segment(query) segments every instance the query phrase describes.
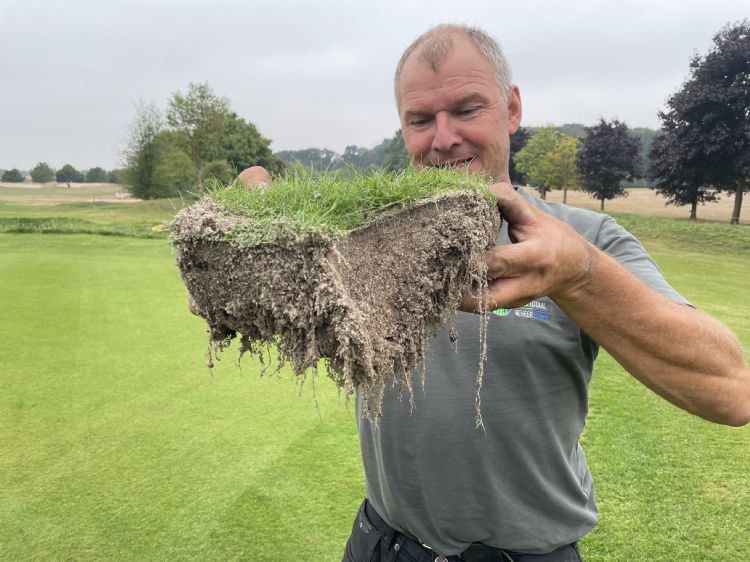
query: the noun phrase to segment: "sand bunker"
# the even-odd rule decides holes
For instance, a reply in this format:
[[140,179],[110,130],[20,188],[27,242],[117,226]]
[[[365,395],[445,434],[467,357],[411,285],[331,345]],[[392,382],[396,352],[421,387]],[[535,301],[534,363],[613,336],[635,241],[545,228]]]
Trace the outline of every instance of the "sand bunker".
[[411,397],[410,372],[424,362],[425,351],[438,326],[450,319],[468,288],[486,286],[486,269],[482,258],[485,250],[494,245],[501,223],[496,207],[475,191],[459,191],[426,199],[396,211],[389,211],[337,240],[319,233],[246,247],[232,238],[231,231],[249,218],[227,214],[207,198],[180,212],[172,225],[172,238],[181,275],[201,314],[207,321],[214,349],[223,349],[235,336],[240,336],[241,350],[261,356],[270,345],[277,349],[282,363],[289,363],[296,374],[301,375],[322,360],[327,373],[349,396],[358,385],[363,393],[365,416],[378,415],[385,385],[397,384]]

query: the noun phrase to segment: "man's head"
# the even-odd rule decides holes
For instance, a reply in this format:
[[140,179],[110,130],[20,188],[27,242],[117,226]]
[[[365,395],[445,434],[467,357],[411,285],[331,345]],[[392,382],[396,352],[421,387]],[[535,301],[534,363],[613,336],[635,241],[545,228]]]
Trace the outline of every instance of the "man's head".
[[482,171],[497,181],[508,181],[509,134],[515,133],[520,123],[521,105],[518,88],[511,85],[508,65],[496,42],[484,32],[475,28],[451,24],[434,27],[425,33],[406,49],[396,70],[395,83],[396,98],[406,148],[416,165],[467,164],[469,171]]

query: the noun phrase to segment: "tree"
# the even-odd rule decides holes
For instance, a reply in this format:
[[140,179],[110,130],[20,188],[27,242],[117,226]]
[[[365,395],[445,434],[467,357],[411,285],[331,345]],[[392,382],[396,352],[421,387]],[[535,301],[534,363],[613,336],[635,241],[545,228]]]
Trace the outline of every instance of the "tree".
[[162,114],[155,104],[139,101],[135,108],[137,114],[130,126],[129,136],[126,147],[123,152],[123,157],[125,172],[122,179],[134,196],[143,199],[149,199],[158,197],[161,189],[156,180],[156,170],[165,148],[163,143],[159,136],[163,132],[164,122]]
[[55,177],[55,173],[53,169],[45,162],[40,162],[31,170],[30,174],[33,182],[40,183],[44,183],[54,181]]
[[567,190],[572,189],[577,190],[581,187],[577,171],[576,162],[579,140],[570,136],[562,135],[551,152],[549,152],[544,160],[543,164],[547,171],[547,183],[551,189],[563,189],[563,203],[567,203]]
[[387,139],[387,144],[385,147],[385,159],[383,163],[384,168],[393,171],[398,171],[407,169],[411,161],[406,149],[401,129],[398,128],[391,139]]
[[679,158],[693,170],[701,172],[701,183],[734,194],[734,206],[730,223],[738,225],[744,192],[750,189],[750,97],[750,21],[746,19],[741,22],[723,27],[713,38],[713,45],[705,57],[695,54],[690,63],[690,75],[680,90],[671,96],[667,102],[668,110],[659,114],[670,137],[669,141],[676,144],[673,153],[679,152]]
[[6,182],[17,183],[23,182],[25,179],[22,173],[17,169],[15,168],[10,170],[6,170],[2,175],[2,181]]
[[601,210],[603,210],[605,200],[626,196],[627,192],[621,185],[622,181],[636,177],[639,173],[639,160],[640,141],[629,134],[626,124],[615,119],[610,122],[601,119],[597,125],[586,128],[586,135],[580,143],[577,159],[577,168],[582,184],[582,189],[601,201]]
[[111,170],[107,174],[107,182],[109,183],[118,184],[123,183],[125,175],[125,170],[121,168]]
[[207,179],[212,179],[220,182],[224,184],[230,183],[237,175],[237,168],[233,167],[227,160],[215,160],[205,164],[204,169],[204,177]]
[[563,134],[574,138],[581,139],[585,136],[586,132],[586,128],[584,125],[577,123],[567,123],[557,127],[559,132]]
[[716,190],[704,188],[704,170],[700,163],[699,159],[691,158],[681,138],[681,132],[679,126],[670,122],[665,122],[663,133],[654,139],[649,154],[650,165],[649,170],[649,176],[655,183],[654,189],[659,193],[667,198],[667,204],[673,204],[678,206],[691,205],[690,220],[696,220],[698,203],[703,204],[717,200]]
[[517,153],[525,147],[531,135],[529,128],[519,127],[517,131],[512,135],[510,137],[509,160],[509,175],[512,183],[526,185],[528,181],[524,174],[516,168],[514,157]]
[[218,157],[221,149],[221,138],[230,115],[230,105],[228,99],[218,97],[207,84],[201,84],[189,83],[187,94],[175,92],[169,102],[167,113],[167,122],[173,130],[182,134],[183,150],[191,159],[195,167],[197,184],[199,191],[203,191],[203,168],[204,164]]
[[157,159],[152,179],[151,198],[161,198],[174,197],[193,190],[195,186],[196,170],[190,157],[180,149],[173,132],[167,131],[161,131],[154,140],[157,146]]
[[651,168],[650,152],[654,141],[660,133],[658,130],[641,127],[636,127],[629,130],[630,134],[635,137],[640,141],[640,162],[639,169],[641,174],[645,174],[643,178],[637,179],[633,182],[625,182],[626,187],[642,187],[649,186],[648,181],[650,178],[647,171]]
[[515,173],[523,175],[527,182],[539,188],[542,200],[546,198],[546,192],[550,189],[564,189],[564,202],[567,202],[567,188],[578,188],[578,180],[576,168],[577,139],[561,134],[555,126],[549,125],[535,130],[523,148],[516,153],[512,160],[515,166]]
[[329,149],[309,148],[299,150],[279,151],[275,155],[288,164],[301,166],[322,171],[334,169],[338,167],[341,156]]
[[107,182],[107,172],[103,168],[99,167],[90,168],[86,173],[85,179],[86,183],[103,183]]
[[252,166],[261,166],[267,169],[272,174],[280,173],[284,168],[284,162],[272,153],[270,146],[272,141],[262,136],[254,124],[239,117],[234,113],[230,113],[227,119],[218,154],[218,158],[227,161],[235,173]]
[[567,143],[565,148],[557,146],[569,138],[559,132],[555,126],[549,125],[535,130],[524,147],[513,156],[516,173],[522,173],[528,183],[538,188],[542,199],[546,199],[546,190],[566,187],[567,183],[575,184],[576,176],[574,168],[574,161],[565,160],[572,146],[574,159],[576,143]]
[[70,164],[65,164],[61,169],[56,172],[56,181],[62,183],[69,183],[74,182],[79,183],[83,183],[85,180],[84,174],[77,170]]

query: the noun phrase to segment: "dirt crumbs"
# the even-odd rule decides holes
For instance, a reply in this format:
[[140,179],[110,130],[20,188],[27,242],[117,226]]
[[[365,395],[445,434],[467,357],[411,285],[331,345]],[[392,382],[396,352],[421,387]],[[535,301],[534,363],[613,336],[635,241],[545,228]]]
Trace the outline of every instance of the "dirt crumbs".
[[471,287],[487,287],[483,252],[494,244],[500,225],[498,210],[476,191],[461,191],[426,199],[399,210],[386,213],[337,240],[319,233],[245,247],[231,236],[232,230],[248,218],[229,215],[207,198],[180,212],[172,225],[172,239],[181,276],[197,306],[198,312],[208,323],[213,350],[220,350],[239,335],[242,351],[265,357],[270,346],[277,348],[281,363],[289,363],[297,375],[302,375],[322,360],[327,373],[349,396],[358,385],[362,393],[365,416],[379,415],[385,385],[396,384],[411,398],[410,372],[421,364],[424,373],[425,351],[438,326],[452,318],[462,296]]

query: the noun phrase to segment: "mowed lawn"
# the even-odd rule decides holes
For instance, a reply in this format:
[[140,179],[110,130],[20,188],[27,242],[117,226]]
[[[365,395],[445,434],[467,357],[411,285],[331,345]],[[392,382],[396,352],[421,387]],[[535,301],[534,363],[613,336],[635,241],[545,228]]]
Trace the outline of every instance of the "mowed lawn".
[[212,374],[205,368],[207,340],[203,321],[190,315],[167,241],[82,235],[0,235],[0,451],[0,559],[152,560],[159,559],[334,560],[339,553],[363,490],[354,416],[329,383],[317,383],[319,409],[314,408],[310,380],[300,392],[289,375],[260,377],[251,360],[245,360],[241,372],[235,366],[236,353],[231,349]]
[[[128,204],[129,211],[117,211],[118,237],[89,234],[0,234],[0,559],[338,561],[364,488],[353,409],[322,376],[316,383],[318,407],[314,406],[311,380],[301,390],[288,372],[262,377],[249,356],[236,367],[236,346],[229,349],[212,373],[205,368],[207,339],[203,322],[189,314],[168,241],[122,235],[141,232],[160,215],[153,208],[140,217],[139,204]],[[591,413],[583,441],[595,480],[602,522],[583,542],[582,549],[587,561],[632,560],[750,560],[750,428],[725,428],[693,418],[651,394],[602,353],[591,389]],[[621,220],[642,236],[671,282],[697,306],[725,320],[750,350],[750,306],[746,303],[750,274],[750,232],[747,228],[621,216]],[[93,211],[73,208],[73,218],[106,227]],[[22,214],[44,231],[44,212]],[[134,232],[127,229],[128,213],[134,213]],[[14,211],[0,208],[8,226]]]

